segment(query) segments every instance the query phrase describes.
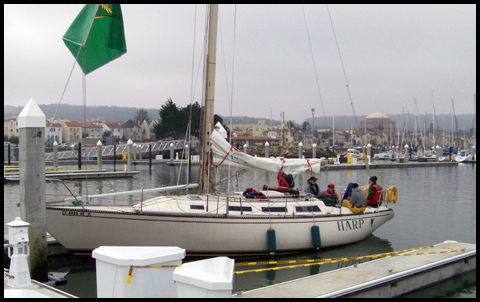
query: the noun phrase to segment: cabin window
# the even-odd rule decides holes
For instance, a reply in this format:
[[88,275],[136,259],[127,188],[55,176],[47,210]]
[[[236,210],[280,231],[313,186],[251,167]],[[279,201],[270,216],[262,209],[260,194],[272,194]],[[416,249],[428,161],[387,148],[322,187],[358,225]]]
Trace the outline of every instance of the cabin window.
[[318,206],[298,206],[294,209],[296,209],[296,212],[321,212],[321,211]]
[[287,212],[287,208],[285,207],[262,207],[262,212],[280,213],[285,213]]
[[202,205],[190,205],[190,209],[193,210],[204,210],[204,206]]
[[252,207],[240,206],[229,206],[229,211],[237,211],[242,212],[240,211],[248,212],[252,212]]
[[188,198],[191,200],[202,200],[202,198],[200,196],[196,195],[188,195]]

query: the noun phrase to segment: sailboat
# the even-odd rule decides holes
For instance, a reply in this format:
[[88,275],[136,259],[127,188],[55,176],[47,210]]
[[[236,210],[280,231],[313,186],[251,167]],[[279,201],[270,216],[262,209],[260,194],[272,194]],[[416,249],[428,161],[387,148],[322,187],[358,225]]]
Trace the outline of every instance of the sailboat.
[[367,207],[364,212],[355,213],[344,207],[328,206],[313,196],[279,187],[275,190],[254,191],[253,197],[245,192],[223,193],[215,192],[212,186],[213,169],[228,166],[232,168],[265,171],[290,174],[301,173],[320,174],[321,164],[320,159],[293,159],[252,157],[231,146],[213,127],[216,28],[218,7],[212,4],[209,8],[209,28],[206,60],[205,113],[203,120],[202,164],[201,193],[178,196],[158,196],[131,206],[72,205],[47,205],[47,231],[68,250],[79,253],[87,253],[100,246],[178,246],[184,248],[189,255],[238,255],[289,252],[344,245],[364,239],[381,226],[394,217],[394,211],[388,207],[386,192],[382,192],[385,201],[375,208]]

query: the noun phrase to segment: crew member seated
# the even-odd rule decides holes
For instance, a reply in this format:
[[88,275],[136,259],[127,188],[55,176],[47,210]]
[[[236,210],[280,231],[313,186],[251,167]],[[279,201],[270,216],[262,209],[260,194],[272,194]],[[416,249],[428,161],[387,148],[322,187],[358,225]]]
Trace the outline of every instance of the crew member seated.
[[336,206],[338,199],[338,195],[335,191],[334,189],[335,187],[333,183],[329,183],[327,191],[322,191],[319,195],[318,197],[324,202],[326,206]]
[[277,178],[279,188],[280,187],[294,188],[295,184],[292,174],[287,174],[283,172],[280,172]]

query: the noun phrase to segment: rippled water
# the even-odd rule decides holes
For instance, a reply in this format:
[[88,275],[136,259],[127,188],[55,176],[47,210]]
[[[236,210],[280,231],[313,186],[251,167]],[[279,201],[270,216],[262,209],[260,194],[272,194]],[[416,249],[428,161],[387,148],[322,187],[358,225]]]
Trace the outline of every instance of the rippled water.
[[[460,164],[459,166],[394,169],[375,169],[370,172],[379,178],[379,183],[387,188],[392,185],[397,186],[399,193],[399,202],[391,205],[395,212],[395,217],[363,241],[341,247],[322,250],[316,252],[277,256],[272,259],[281,260],[352,257],[395,251],[440,243],[449,240],[476,244],[476,166],[471,164]],[[73,190],[75,194],[95,194],[144,188],[150,188],[177,183],[179,167],[174,167],[163,165],[153,165],[151,173],[148,166],[139,165],[135,169],[142,172],[131,179],[120,179],[92,180],[75,184],[75,181],[66,182]],[[66,258],[65,263],[51,263],[51,270],[67,272],[68,283],[58,288],[81,297],[95,297],[95,262],[90,257],[75,257]],[[234,292],[248,290],[320,273],[354,264],[352,262],[274,271],[236,275],[234,281]],[[410,297],[476,297],[476,272],[475,272],[410,295]],[[347,171],[327,171],[321,172],[318,183],[322,189],[326,189],[327,184],[333,182],[339,191],[350,182],[357,182],[362,186],[367,183],[367,173],[363,170],[349,170]],[[233,175],[231,182],[224,181],[219,189],[242,190],[248,187],[259,189],[265,184],[275,185],[276,177],[267,173],[252,173]],[[18,184],[9,184],[4,186],[4,233],[7,233],[5,224],[19,215],[19,209],[17,205],[19,201]],[[116,203],[135,203],[141,200],[138,196],[131,198],[114,198]],[[299,175],[294,179],[298,187],[303,187],[309,175]],[[197,179],[198,167],[192,167],[192,179]],[[179,183],[185,183],[184,167]],[[225,178],[226,174],[219,178]]]

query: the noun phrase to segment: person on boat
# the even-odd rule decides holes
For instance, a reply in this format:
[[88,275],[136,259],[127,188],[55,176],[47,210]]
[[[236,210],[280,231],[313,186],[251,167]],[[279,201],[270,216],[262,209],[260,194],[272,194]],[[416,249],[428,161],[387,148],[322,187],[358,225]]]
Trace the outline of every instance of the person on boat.
[[369,180],[368,185],[369,183],[369,189],[367,197],[366,196],[367,205],[373,207],[378,207],[381,195],[382,190],[383,190],[382,186],[378,185],[377,182],[378,178],[376,176],[372,176]]
[[331,182],[328,186],[327,190],[320,193],[318,197],[324,202],[326,206],[335,206],[337,203],[338,199],[338,195],[335,191],[335,185],[332,183]]
[[354,213],[363,212],[367,204],[366,197],[364,191],[360,189],[358,184],[353,182],[352,187],[352,192],[348,199],[344,199],[343,202],[342,206],[350,208]]
[[277,177],[278,185],[279,187],[283,187],[294,188],[295,184],[292,174],[287,174],[283,172],[280,172]]
[[352,183],[352,182],[348,184],[344,194],[342,200],[346,200],[346,199],[350,200],[352,193],[352,189],[353,191],[352,187],[354,183]]
[[313,176],[312,176],[308,179],[307,184],[307,185],[305,189],[305,193],[314,195],[317,198],[320,192],[319,186],[316,184],[317,178],[316,178]]

